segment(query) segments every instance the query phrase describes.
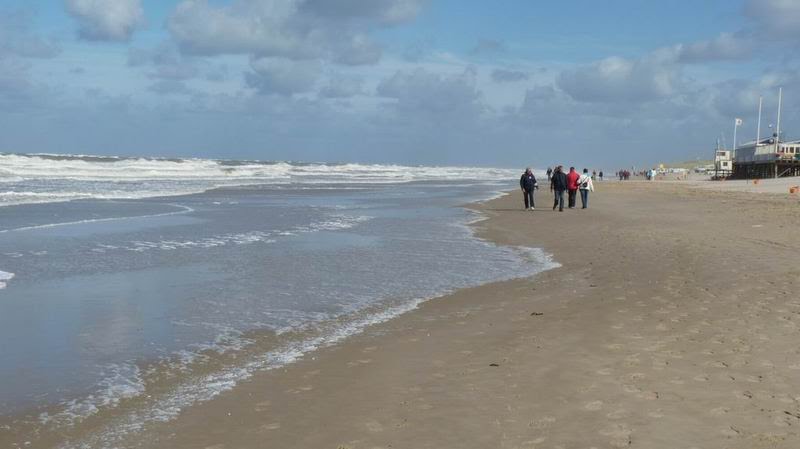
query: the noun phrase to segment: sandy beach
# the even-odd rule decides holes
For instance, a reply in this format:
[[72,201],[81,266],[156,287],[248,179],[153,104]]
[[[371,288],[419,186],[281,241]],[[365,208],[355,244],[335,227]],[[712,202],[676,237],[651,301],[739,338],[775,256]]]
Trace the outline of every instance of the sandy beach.
[[[797,224],[800,214],[797,196],[707,190],[676,182],[613,182],[599,183],[588,210],[550,211],[548,191],[539,192],[536,212],[523,212],[518,192],[474,207],[489,217],[476,225],[480,236],[500,244],[543,247],[563,266],[530,278],[481,286],[429,301],[416,310],[278,370],[261,373],[219,397],[186,410],[174,421],[150,428],[120,447],[233,449],[266,448],[695,448],[800,448],[800,311]],[[62,441],[86,435],[57,435]],[[57,440],[37,442],[45,448]]]

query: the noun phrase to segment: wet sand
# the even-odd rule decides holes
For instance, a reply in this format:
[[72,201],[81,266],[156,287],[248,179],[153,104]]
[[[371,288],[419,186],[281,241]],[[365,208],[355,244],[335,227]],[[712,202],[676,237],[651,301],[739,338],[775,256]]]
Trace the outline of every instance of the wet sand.
[[491,218],[478,224],[480,236],[502,244],[544,247],[564,266],[531,278],[482,286],[428,302],[416,310],[284,368],[260,374],[213,400],[185,410],[177,420],[150,429],[120,447],[234,449],[257,448],[670,448],[800,448],[800,240],[797,227],[800,207],[797,197],[699,190],[679,183],[613,182],[599,183],[589,210],[550,211],[547,192],[538,193],[539,210],[523,212],[517,193],[477,206]]

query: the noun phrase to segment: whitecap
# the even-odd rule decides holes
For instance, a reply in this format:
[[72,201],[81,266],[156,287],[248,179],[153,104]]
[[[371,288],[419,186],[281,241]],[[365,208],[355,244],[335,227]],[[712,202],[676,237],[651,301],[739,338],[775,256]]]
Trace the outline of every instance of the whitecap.
[[0,271],[0,289],[4,289],[7,285],[10,280],[15,277],[15,274],[10,272]]

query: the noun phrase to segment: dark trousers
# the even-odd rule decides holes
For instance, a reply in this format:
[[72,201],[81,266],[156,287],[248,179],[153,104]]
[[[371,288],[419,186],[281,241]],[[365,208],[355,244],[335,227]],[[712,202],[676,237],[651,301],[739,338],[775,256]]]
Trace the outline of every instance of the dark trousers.
[[577,190],[568,190],[568,207],[573,209],[576,205],[576,198]]
[[589,190],[587,189],[581,189],[580,191],[582,206],[583,209],[588,208],[589,194]]
[[554,202],[553,209],[555,210],[556,207],[559,207],[559,210],[563,210],[564,204],[564,191],[562,190],[554,190]]
[[523,190],[524,201],[525,207],[526,209],[535,207],[534,200],[534,194],[533,190],[527,191],[529,190]]

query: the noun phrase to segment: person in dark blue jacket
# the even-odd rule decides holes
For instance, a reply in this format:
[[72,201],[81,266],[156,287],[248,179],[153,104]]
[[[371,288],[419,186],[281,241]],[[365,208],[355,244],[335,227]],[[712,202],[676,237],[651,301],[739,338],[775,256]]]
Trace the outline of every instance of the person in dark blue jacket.
[[538,188],[537,181],[532,172],[531,168],[527,168],[520,179],[520,187],[523,193],[525,209],[528,210],[534,210],[535,203],[534,202],[534,190]]
[[553,211],[558,207],[559,211],[563,211],[564,201],[564,193],[568,188],[568,182],[566,174],[563,171],[563,166],[558,166],[554,171],[551,178],[550,189],[554,194],[554,200]]

